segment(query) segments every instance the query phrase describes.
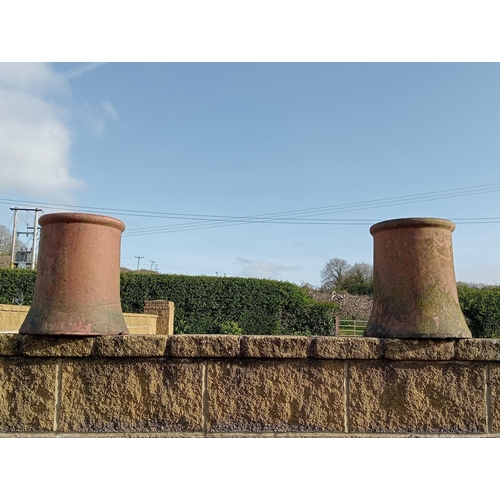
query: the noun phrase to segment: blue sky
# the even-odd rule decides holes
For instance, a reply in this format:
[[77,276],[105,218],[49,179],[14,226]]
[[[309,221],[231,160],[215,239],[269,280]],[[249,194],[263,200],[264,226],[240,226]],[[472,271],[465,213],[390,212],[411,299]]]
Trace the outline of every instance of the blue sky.
[[[2,63],[0,72],[0,223],[12,227],[10,206],[41,207],[46,213],[66,208],[112,215],[124,221],[127,227],[122,239],[122,265],[135,270],[138,256],[143,256],[140,267],[170,273],[265,277],[319,285],[321,269],[329,258],[340,257],[352,262],[372,262],[373,241],[368,229],[374,222],[401,217],[443,217],[457,222],[453,238],[457,280],[500,284],[499,134],[500,128],[500,63],[111,63]],[[318,208],[331,207],[319,212],[282,214],[280,223],[236,223],[234,218]],[[486,223],[472,218],[497,218]]]

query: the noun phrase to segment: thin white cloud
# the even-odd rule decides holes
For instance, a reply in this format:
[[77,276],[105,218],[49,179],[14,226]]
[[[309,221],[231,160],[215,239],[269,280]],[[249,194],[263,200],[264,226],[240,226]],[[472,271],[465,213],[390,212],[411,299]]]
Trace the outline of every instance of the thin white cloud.
[[91,133],[102,139],[107,131],[107,121],[111,120],[116,122],[118,119],[118,114],[112,105],[109,101],[102,101],[101,106],[97,107],[85,102],[81,105],[76,106],[76,115],[78,119],[84,126]]
[[39,94],[43,92],[50,91],[61,93],[67,95],[69,94],[69,87],[66,81],[60,78],[58,74],[54,72],[50,66],[44,63],[0,63],[0,89],[26,92],[30,94]]
[[84,187],[84,182],[72,177],[69,170],[69,151],[71,144],[71,132],[63,120],[61,109],[55,104],[44,97],[44,90],[64,91],[64,85],[57,81],[57,75],[48,65],[39,63],[30,64],[24,63],[2,63],[0,70],[0,192],[14,191],[46,197],[51,196],[66,200],[71,198],[72,191]]
[[70,202],[74,200],[74,192],[85,187],[85,182],[72,176],[70,169],[70,151],[73,135],[68,123],[70,117],[83,122],[92,133],[101,138],[105,133],[107,120],[118,121],[118,114],[109,101],[102,101],[99,106],[79,105],[72,102],[69,81],[81,76],[107,63],[84,63],[63,74],[58,73],[47,63],[0,63],[0,193],[13,192]]
[[300,247],[313,248],[314,248],[314,246],[310,244],[306,244],[301,242],[292,241],[292,245]]
[[353,244],[348,242],[339,242],[338,245],[339,247],[349,249],[356,248],[356,245]]
[[262,278],[268,278],[277,279],[282,278],[283,272],[298,270],[302,268],[300,267],[283,265],[284,264],[278,264],[261,260],[260,261],[237,257],[237,261],[247,266],[239,273],[243,276]]
[[101,107],[103,111],[105,116],[115,121],[118,120],[118,114],[117,112],[109,101],[105,100],[104,99],[101,103]]
[[62,74],[61,77],[62,77],[68,80],[78,78],[91,71],[103,65],[108,64],[105,62],[92,62],[90,63],[84,63]]

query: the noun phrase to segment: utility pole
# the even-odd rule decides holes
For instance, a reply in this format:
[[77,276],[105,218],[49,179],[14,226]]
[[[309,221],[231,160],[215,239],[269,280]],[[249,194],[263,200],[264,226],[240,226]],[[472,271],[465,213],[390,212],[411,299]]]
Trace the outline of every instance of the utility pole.
[[150,271],[152,271],[153,265],[156,261],[154,261],[150,260],[151,264]]
[[144,257],[142,256],[136,256],[134,257],[138,259],[137,270],[138,272],[139,268],[140,259]]
[[13,223],[12,243],[11,252],[11,257],[10,268],[14,268],[15,255],[15,251],[17,236],[17,208],[11,208],[11,210],[14,210]]
[[[34,269],[36,268],[37,240],[38,226],[38,220],[39,212],[42,212],[42,209],[36,208],[32,209],[15,207],[10,209],[14,211],[13,236],[11,255],[11,260],[10,267],[14,269],[14,264],[16,260],[16,246],[17,236],[21,234],[32,235],[33,239],[31,257],[31,268]],[[34,223],[33,227],[26,226],[28,227],[26,228],[33,231],[29,231],[23,232],[17,231],[17,221],[18,211],[32,212],[33,211],[35,212],[34,219]],[[28,260],[25,262],[29,262]]]
[[35,207],[35,217],[33,231],[33,241],[32,262],[32,269],[36,269],[37,261],[37,242],[38,228],[38,224],[39,212],[43,210],[36,208]]

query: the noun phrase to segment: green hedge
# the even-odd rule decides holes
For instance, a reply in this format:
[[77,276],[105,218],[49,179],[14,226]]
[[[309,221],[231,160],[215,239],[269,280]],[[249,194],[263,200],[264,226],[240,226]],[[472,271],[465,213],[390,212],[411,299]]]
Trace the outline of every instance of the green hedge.
[[[339,308],[336,304],[316,302],[299,287],[290,283],[265,279],[194,276],[124,272],[121,276],[121,298],[123,312],[142,313],[146,300],[172,300],[175,304],[175,332],[196,334],[207,333],[221,333],[241,330],[242,334],[274,334],[334,335],[334,313]],[[36,271],[4,269],[0,271],[0,303],[10,303],[14,301],[28,305],[32,302]]]
[[234,321],[244,334],[290,334],[299,332],[306,335],[334,335],[334,313],[336,306],[329,303],[319,303],[310,298],[300,287],[290,283],[264,279],[193,276],[162,274],[143,274],[131,272],[121,273],[121,296],[123,311],[128,312],[142,312],[146,300],[172,300],[175,304],[175,333],[222,333],[221,326]]
[[500,338],[500,287],[496,286],[486,286],[470,285],[463,283],[459,283],[457,287],[460,304],[469,327],[473,336],[480,338]]
[[18,304],[30,305],[32,301],[35,286],[36,272],[34,271],[23,269],[0,269],[0,304],[9,304],[13,303]]
[[[142,312],[146,300],[166,299],[175,302],[175,333],[210,333],[241,332],[245,334],[282,334],[331,335],[335,332],[333,317],[338,306],[330,303],[315,302],[301,287],[285,282],[248,278],[232,278],[155,274],[126,273],[121,273],[121,299],[124,312]],[[460,304],[470,329],[474,337],[500,338],[500,287],[458,283],[457,287]],[[35,271],[19,269],[0,269],[0,303],[16,303],[31,305],[36,275]]]

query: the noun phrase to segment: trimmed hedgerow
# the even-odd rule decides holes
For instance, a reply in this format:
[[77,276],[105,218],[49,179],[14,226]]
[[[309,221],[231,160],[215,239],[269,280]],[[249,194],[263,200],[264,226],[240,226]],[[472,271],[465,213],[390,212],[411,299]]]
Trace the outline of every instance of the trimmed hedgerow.
[[36,278],[36,272],[31,270],[23,269],[0,269],[0,304],[11,304],[30,305],[33,298]]
[[458,283],[457,287],[459,300],[463,312],[473,337],[486,338],[500,338],[500,286],[484,286],[472,284]]
[[[141,313],[146,300],[172,300],[175,304],[175,333],[227,333],[233,330],[247,334],[334,335],[334,315],[338,308],[336,304],[314,301],[302,288],[290,283],[263,279],[172,275],[126,272],[121,274],[121,299],[123,311]],[[500,287],[458,283],[458,296],[461,307],[473,336],[478,337],[500,338]],[[36,276],[36,271],[21,269],[0,269],[0,303],[30,305],[33,298]]]
[[[175,303],[174,329],[176,333],[204,334],[209,333],[227,333],[230,325],[237,324],[238,330],[245,334],[267,335],[288,334],[317,335],[333,335],[335,330],[334,325],[334,313],[338,308],[336,304],[316,302],[301,288],[291,283],[264,279],[196,276],[123,272],[120,279],[121,299],[123,312],[143,313],[145,300],[169,300]],[[0,270],[0,303],[20,303],[30,306],[33,296],[36,272],[28,270]]]
[[142,274],[131,272],[121,273],[121,296],[123,311],[128,312],[142,312],[146,300],[172,300],[175,304],[175,332],[196,334],[207,333],[222,333],[223,325],[236,321],[243,334],[263,334],[272,335],[299,332],[310,335],[332,335],[334,331],[334,313],[336,306],[329,303],[319,303],[310,298],[299,286],[290,283],[272,280],[248,278],[238,278],[160,274]]

